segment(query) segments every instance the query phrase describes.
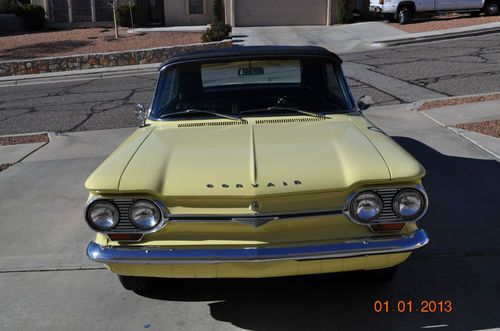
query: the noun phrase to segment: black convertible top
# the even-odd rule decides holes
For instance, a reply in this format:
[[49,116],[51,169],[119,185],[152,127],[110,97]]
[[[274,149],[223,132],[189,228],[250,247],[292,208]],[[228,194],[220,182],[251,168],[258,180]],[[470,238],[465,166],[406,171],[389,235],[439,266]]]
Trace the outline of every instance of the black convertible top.
[[225,58],[264,57],[298,57],[311,56],[326,57],[341,63],[342,61],[337,55],[324,48],[316,46],[251,46],[247,47],[237,46],[232,47],[212,49],[181,53],[169,59],[165,62],[161,64],[160,69],[171,64],[189,61],[209,60]]

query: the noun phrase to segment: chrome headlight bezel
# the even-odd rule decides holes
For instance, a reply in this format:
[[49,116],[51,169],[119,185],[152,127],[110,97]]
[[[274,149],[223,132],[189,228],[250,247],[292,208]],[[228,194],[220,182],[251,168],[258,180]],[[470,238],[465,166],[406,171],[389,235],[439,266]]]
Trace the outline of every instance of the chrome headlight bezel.
[[[350,201],[349,208],[349,212],[350,216],[358,222],[365,224],[371,224],[371,222],[379,217],[382,210],[383,206],[382,200],[379,195],[374,192],[369,190],[365,190],[360,192],[353,196],[352,200]],[[375,204],[375,212],[372,216],[363,218],[356,211],[359,207],[359,203],[364,200],[371,200],[371,202]]]
[[[169,218],[169,213],[161,201],[145,196],[125,196],[115,195],[105,196],[97,195],[90,198],[87,202],[84,211],[84,217],[88,225],[92,230],[106,235],[119,233],[122,234],[128,233],[129,234],[140,234],[144,235],[154,233],[163,229],[166,224],[168,224]],[[130,208],[135,202],[140,200],[149,202],[156,206],[160,212],[160,220],[155,227],[148,230],[144,230],[135,226],[128,218]],[[93,205],[101,202],[106,202],[115,205],[119,211],[119,220],[116,226],[108,230],[97,228],[93,226],[88,220],[88,212]],[[124,204],[128,204],[127,209],[124,210]]]
[[[85,218],[89,226],[94,230],[100,232],[104,232],[111,231],[119,223],[120,219],[120,214],[118,209],[111,201],[103,200],[96,200],[91,203],[87,206],[85,214]],[[92,219],[92,213],[93,209],[98,207],[105,208],[111,211],[112,215],[112,221],[111,226],[106,227],[100,226]]]
[[[162,213],[160,209],[156,204],[148,200],[143,199],[137,200],[130,206],[128,213],[129,217],[129,221],[137,228],[145,231],[149,231],[157,227],[161,223],[162,219]],[[150,226],[145,226],[141,224],[136,220],[135,221],[133,213],[135,208],[150,209],[152,213],[155,220],[154,225]]]
[[[425,215],[429,205],[428,197],[424,188],[421,184],[409,184],[411,185],[393,186],[368,186],[360,188],[352,192],[347,198],[344,204],[343,212],[347,219],[356,224],[367,226],[371,226],[376,224],[407,223],[415,222],[420,220]],[[360,221],[354,217],[351,211],[351,202],[361,193],[368,192],[366,191],[377,194],[382,198],[383,208],[379,217],[367,222]],[[412,218],[403,218],[396,214],[393,205],[394,199],[401,191],[412,190],[419,193],[423,200],[423,206],[416,217]]]
[[[419,190],[410,188],[406,188],[398,192],[394,197],[392,203],[392,207],[395,214],[399,217],[405,221],[413,221],[419,219],[424,214],[427,207],[427,200],[425,195]],[[420,205],[415,214],[408,216],[402,215],[399,209],[400,200],[404,194],[412,194],[420,199]]]

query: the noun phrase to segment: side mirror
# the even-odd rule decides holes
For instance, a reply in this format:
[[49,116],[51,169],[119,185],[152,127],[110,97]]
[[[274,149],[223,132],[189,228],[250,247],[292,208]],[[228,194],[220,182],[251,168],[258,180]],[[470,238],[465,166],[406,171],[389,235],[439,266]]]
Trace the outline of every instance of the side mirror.
[[136,117],[137,117],[139,121],[139,125],[141,128],[147,126],[146,122],[147,116],[147,111],[144,105],[142,104],[137,104],[135,110]]
[[366,95],[359,98],[358,103],[358,107],[360,111],[363,111],[367,109],[372,105],[373,101],[371,96],[366,96]]

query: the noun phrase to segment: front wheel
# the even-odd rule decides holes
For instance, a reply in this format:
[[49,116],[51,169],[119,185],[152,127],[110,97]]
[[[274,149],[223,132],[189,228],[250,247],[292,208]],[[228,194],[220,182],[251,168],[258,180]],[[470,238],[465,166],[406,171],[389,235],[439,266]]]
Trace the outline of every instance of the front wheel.
[[487,2],[484,8],[484,13],[485,11],[486,15],[491,16],[498,15],[499,10],[498,3],[499,2],[494,1],[491,1]]
[[130,290],[136,292],[146,291],[150,286],[151,280],[145,277],[141,277],[127,276],[118,275],[119,280],[122,285],[125,289]]
[[408,7],[404,7],[400,8],[397,15],[399,24],[403,25],[411,22],[413,17],[413,13],[411,9]]

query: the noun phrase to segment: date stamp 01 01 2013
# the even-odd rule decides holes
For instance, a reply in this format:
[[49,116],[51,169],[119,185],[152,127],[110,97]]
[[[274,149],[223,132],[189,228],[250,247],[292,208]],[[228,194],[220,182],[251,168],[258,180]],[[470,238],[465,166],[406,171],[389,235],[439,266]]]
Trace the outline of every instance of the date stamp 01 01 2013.
[[376,300],[373,304],[373,308],[374,312],[379,313],[393,313],[391,312],[400,313],[451,313],[453,310],[453,302],[450,300],[422,300],[418,301],[408,300],[400,300],[396,301],[386,300]]

